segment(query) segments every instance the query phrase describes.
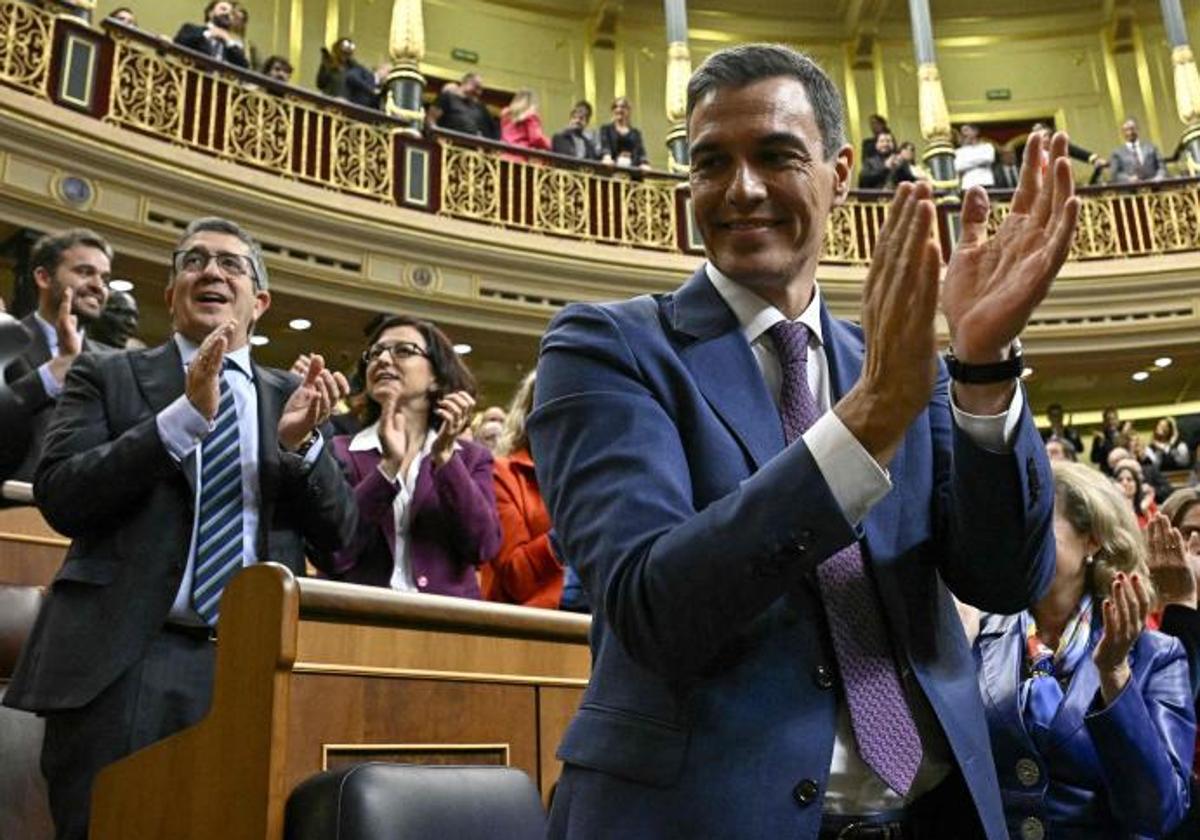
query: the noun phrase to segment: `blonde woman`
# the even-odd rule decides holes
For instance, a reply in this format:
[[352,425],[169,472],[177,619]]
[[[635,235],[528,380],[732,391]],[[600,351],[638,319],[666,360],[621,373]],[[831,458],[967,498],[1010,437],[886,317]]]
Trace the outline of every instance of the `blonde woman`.
[[1011,837],[1099,838],[1160,837],[1178,824],[1187,810],[1195,728],[1187,660],[1180,641],[1144,628],[1155,597],[1146,562],[1146,546],[1130,508],[1105,477],[1083,465],[1061,462],[1052,465],[1055,485],[1054,533],[1057,553],[1055,578],[1046,594],[1026,612],[1010,616],[984,615],[975,644],[980,686],[1009,830]]
[[548,513],[539,491],[526,430],[526,418],[533,405],[535,374],[531,372],[523,381],[509,407],[494,466],[494,483],[497,507],[502,531],[500,548],[495,557],[481,569],[483,596],[489,600],[555,609],[559,607],[563,584],[563,568],[556,557],[549,536],[551,525]]
[[551,146],[550,141],[544,133],[538,109],[538,103],[536,95],[532,90],[524,89],[516,93],[510,103],[501,113],[501,138],[503,142],[519,147],[543,150],[549,150]]

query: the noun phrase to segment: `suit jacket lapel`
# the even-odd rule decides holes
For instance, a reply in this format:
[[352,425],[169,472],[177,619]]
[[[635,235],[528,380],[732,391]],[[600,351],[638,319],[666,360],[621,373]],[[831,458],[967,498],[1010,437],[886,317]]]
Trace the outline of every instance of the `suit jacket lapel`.
[[49,345],[44,332],[33,312],[21,319],[22,323],[31,334],[32,340],[22,355],[33,370],[42,364],[49,361],[51,357]]
[[708,402],[737,438],[758,469],[784,447],[784,437],[779,412],[768,391],[759,367],[734,315],[712,285],[703,267],[681,289],[662,303],[664,314],[672,328],[679,334],[694,339],[680,349],[679,354]]
[[[260,509],[259,528],[261,541],[268,527],[275,497],[280,466],[278,431],[278,424],[286,399],[295,388],[277,372],[251,362],[258,405],[258,472],[260,487]],[[260,553],[260,560],[266,559]]]
[[[144,399],[154,414],[158,413],[185,393],[186,377],[180,353],[174,340],[170,339],[164,343],[143,352],[130,352],[128,357],[135,377]],[[194,493],[196,485],[196,458],[194,454],[182,460],[180,465],[186,477],[189,489]]]

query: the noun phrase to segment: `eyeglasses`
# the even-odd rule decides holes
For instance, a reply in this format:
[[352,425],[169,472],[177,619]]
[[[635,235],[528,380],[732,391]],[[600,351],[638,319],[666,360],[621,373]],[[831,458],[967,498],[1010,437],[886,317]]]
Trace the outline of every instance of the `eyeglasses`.
[[429,358],[429,354],[425,349],[414,343],[401,341],[390,344],[376,344],[363,352],[362,359],[365,363],[369,364],[379,359],[384,352],[388,352],[394,361],[399,361],[416,356]]
[[218,268],[225,276],[236,278],[257,276],[253,264],[247,256],[226,252],[210,253],[202,249],[194,248],[188,250],[174,251],[173,256],[173,266],[176,274],[187,273],[199,273],[205,270],[211,261],[215,261]]

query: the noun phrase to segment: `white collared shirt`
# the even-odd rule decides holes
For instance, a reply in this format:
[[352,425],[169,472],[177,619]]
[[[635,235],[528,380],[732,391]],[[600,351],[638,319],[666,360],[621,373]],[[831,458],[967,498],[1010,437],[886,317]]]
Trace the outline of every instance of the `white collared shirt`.
[[[408,592],[420,591],[415,582],[412,564],[412,549],[409,537],[411,528],[412,502],[421,466],[430,455],[437,433],[435,429],[429,429],[419,454],[412,461],[403,475],[397,475],[395,480],[388,476],[381,463],[378,467],[380,473],[398,488],[393,502],[394,532],[393,572],[389,584],[393,590]],[[349,451],[370,451],[383,452],[378,431],[379,421],[355,434],[349,445]]]
[[[831,409],[833,404],[829,369],[824,347],[819,286],[815,285],[811,302],[796,320],[809,329],[808,382],[822,416],[801,436],[850,525],[857,526],[871,508],[891,490],[891,479]],[[823,810],[828,813],[864,815],[902,809],[906,800],[884,783],[859,757],[845,700],[839,694],[838,719]],[[782,367],[768,330],[777,322],[787,320],[782,312],[749,289],[723,274],[709,261],[705,272],[717,291],[736,316],[777,406],[782,385]],[[931,789],[947,775],[952,765],[949,750],[939,725],[923,697],[914,703],[913,693],[921,690],[911,675],[903,681],[925,752],[918,775],[909,794],[910,800]],[[1018,388],[1006,414],[989,417],[969,416],[950,401],[956,424],[979,445],[997,452],[1007,450],[1023,405],[1022,389]]]

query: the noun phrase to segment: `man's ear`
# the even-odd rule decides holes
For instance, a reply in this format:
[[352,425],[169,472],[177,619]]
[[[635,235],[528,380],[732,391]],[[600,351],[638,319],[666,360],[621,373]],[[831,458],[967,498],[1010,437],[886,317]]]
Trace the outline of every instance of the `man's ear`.
[[52,278],[49,272],[44,267],[38,266],[33,273],[33,278],[38,289],[50,289],[52,282]]
[[851,178],[853,167],[855,150],[851,145],[845,144],[837,152],[834,159],[834,206],[842,205],[846,200],[851,187]]

